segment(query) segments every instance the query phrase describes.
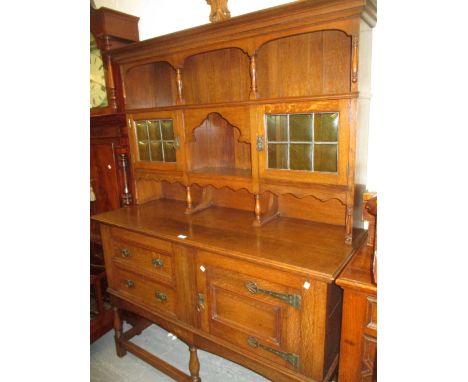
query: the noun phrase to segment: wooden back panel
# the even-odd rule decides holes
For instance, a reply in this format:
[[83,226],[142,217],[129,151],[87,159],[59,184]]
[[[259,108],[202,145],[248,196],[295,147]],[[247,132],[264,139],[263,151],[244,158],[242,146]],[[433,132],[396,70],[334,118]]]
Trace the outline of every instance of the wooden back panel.
[[184,97],[187,104],[201,104],[249,100],[250,83],[249,68],[250,63],[248,56],[239,49],[232,48],[213,51],[192,56],[186,59],[183,70],[184,92]]
[[126,109],[147,108],[169,106],[174,106],[177,95],[176,84],[176,74],[174,69],[166,62],[155,62],[130,68],[126,73],[125,87],[126,103]]
[[345,33],[338,31],[324,31],[303,34],[279,39],[268,42],[259,49],[257,61],[257,70],[258,92],[260,98],[271,98],[345,93],[350,91],[350,66],[351,40]]

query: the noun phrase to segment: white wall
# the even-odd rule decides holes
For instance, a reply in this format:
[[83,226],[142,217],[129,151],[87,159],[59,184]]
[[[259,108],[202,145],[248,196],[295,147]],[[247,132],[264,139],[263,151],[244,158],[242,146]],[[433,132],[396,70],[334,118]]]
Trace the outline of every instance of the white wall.
[[[140,35],[140,39],[143,40],[200,25],[209,23],[210,6],[203,0],[95,0],[96,8],[105,7],[117,10],[140,17],[139,27]],[[295,0],[230,0],[227,5],[232,17],[262,9],[294,1]]]
[[[140,39],[143,40],[200,25],[209,23],[210,6],[203,0],[95,0],[96,8],[105,7],[113,9],[140,17],[139,26]],[[377,150],[376,145],[377,141],[373,124],[376,99],[375,92],[379,81],[376,75],[379,54],[378,33],[378,26],[373,31],[372,83],[373,99],[371,103],[369,138],[367,187],[369,191],[378,191],[376,179],[378,175],[376,161]],[[228,6],[232,17],[262,9],[271,7],[291,2],[296,0],[228,0]]]

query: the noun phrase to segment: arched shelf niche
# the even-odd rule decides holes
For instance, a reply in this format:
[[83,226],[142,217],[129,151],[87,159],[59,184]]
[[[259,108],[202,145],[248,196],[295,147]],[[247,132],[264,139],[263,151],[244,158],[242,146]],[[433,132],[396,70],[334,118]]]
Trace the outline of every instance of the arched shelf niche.
[[350,78],[351,58],[351,37],[341,30],[324,30],[280,38],[267,42],[258,49],[256,62],[257,68],[257,75],[258,97],[263,99],[289,97],[297,97],[349,93],[351,86]]
[[132,109],[161,107],[172,106],[176,105],[177,92],[176,71],[167,61],[158,61],[130,67],[125,74],[125,102],[127,110]]
[[186,104],[204,104],[243,101],[249,99],[249,95],[251,83],[249,71],[250,63],[248,55],[239,48],[225,48],[189,56],[185,61],[183,71],[184,95]]
[[234,126],[220,114],[215,112],[211,112],[207,116],[201,123],[201,124],[192,131],[193,137],[188,143],[189,157],[189,168],[191,172],[200,173],[211,173],[214,175],[221,175],[250,177],[252,168],[251,159],[251,151],[250,144],[239,140],[241,132],[238,128]]

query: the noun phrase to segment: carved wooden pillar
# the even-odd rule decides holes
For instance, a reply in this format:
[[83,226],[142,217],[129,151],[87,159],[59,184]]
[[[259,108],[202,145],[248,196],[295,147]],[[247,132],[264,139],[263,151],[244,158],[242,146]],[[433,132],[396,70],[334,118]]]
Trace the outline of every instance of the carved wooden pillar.
[[128,178],[128,157],[126,153],[119,153],[118,156],[118,163],[121,170],[121,178],[123,182],[123,189],[121,195],[121,202],[122,206],[128,206],[132,204],[133,200],[132,195],[129,189]]
[[185,102],[183,98],[183,86],[182,77],[181,68],[177,68],[176,70],[176,74],[177,92],[177,97],[176,104],[179,105],[184,104]]
[[189,365],[189,369],[191,376],[192,381],[195,382],[201,382],[201,378],[199,376],[200,365],[199,360],[197,354],[197,350],[195,346],[189,346],[190,356]]
[[249,98],[253,100],[257,99],[258,95],[257,83],[256,74],[257,74],[256,69],[256,55],[252,55],[250,58],[250,66],[251,86]]
[[113,307],[114,313],[114,326],[115,334],[114,336],[116,348],[116,352],[119,357],[122,357],[126,355],[126,350],[121,346],[120,341],[121,336],[122,338],[123,330],[123,323],[121,315],[121,311],[118,307]]
[[352,83],[357,83],[358,77],[359,54],[359,38],[357,35],[353,35],[352,38],[352,52],[351,73],[351,79]]

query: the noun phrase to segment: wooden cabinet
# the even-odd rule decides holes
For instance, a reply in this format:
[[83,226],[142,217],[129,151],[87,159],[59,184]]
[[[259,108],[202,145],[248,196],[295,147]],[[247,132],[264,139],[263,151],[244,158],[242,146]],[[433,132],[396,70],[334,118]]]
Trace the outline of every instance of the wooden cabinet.
[[[375,273],[376,223],[377,217],[376,213],[377,197],[366,193],[364,199],[365,203],[364,218],[369,221],[369,233],[367,244],[360,249],[343,271],[336,282],[344,290],[343,308],[339,379],[340,382],[373,382],[377,380],[377,287]],[[375,203],[370,210],[370,203]]]
[[[106,262],[115,309],[116,344],[118,355],[133,352],[180,381],[189,377],[131,343],[130,338],[152,322],[170,330],[189,345],[191,381],[199,381],[196,348],[202,348],[238,362],[276,381],[330,381],[337,370],[341,319],[342,291],[333,281],[366,238],[360,214],[366,174],[371,32],[376,20],[376,4],[370,0],[311,0],[296,2],[134,44],[107,52],[118,71],[127,125],[136,205],[94,217],[101,223]],[[131,311],[142,317],[129,332],[122,334],[121,311]]]
[[[352,247],[343,243],[341,228],[289,218],[278,219],[254,231],[250,226],[251,212],[227,208],[215,207],[193,215],[185,215],[185,202],[162,199],[113,211],[94,217],[100,222],[111,296],[116,309],[133,312],[173,332],[190,345],[208,350],[243,364],[275,381],[329,381],[337,369],[341,312],[341,289],[332,282],[339,271],[365,240],[365,233],[358,230]],[[116,341],[119,347],[135,352],[139,355],[144,354],[128,341],[130,335],[121,334]],[[162,361],[149,357],[155,366]],[[328,239],[320,240],[326,234]]]
[[[125,114],[122,113],[123,101],[122,89],[118,81],[119,75],[110,58],[106,53],[113,49],[127,45],[132,42],[138,41],[138,18],[105,8],[97,10],[91,8],[90,13],[91,44],[90,97],[90,159],[91,215],[115,209],[123,206],[130,205],[133,201],[133,187],[129,159],[130,152],[129,148]],[[105,290],[105,277],[99,227],[96,222],[91,221],[91,265],[100,271],[99,285],[101,290]],[[91,323],[91,341],[95,340],[112,328],[112,315],[103,312],[101,307],[98,315],[92,316]],[[96,288],[92,288],[91,300],[102,298],[97,295]],[[96,280],[95,274],[90,278]]]

